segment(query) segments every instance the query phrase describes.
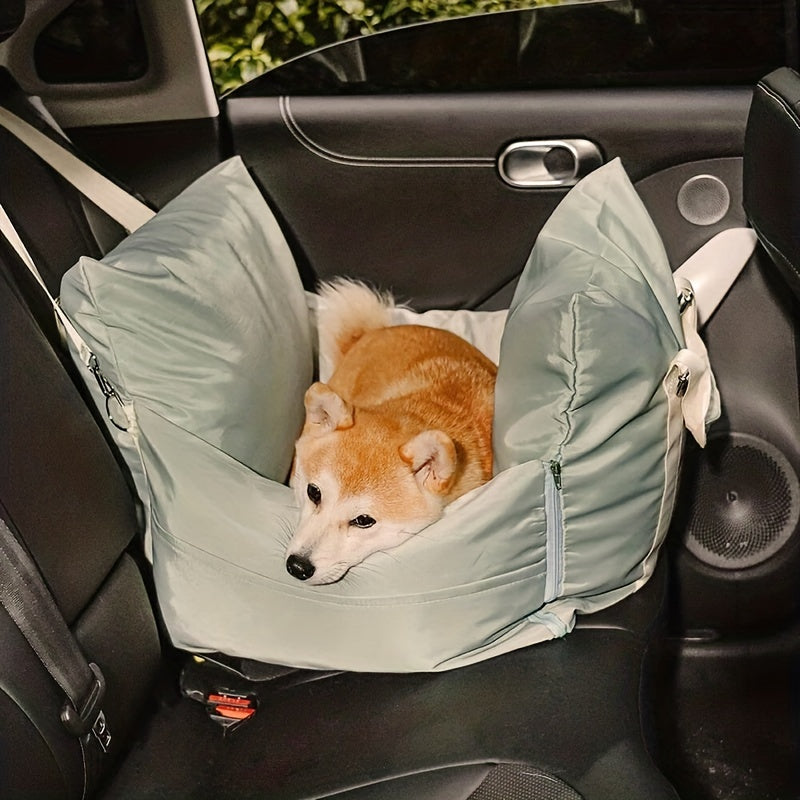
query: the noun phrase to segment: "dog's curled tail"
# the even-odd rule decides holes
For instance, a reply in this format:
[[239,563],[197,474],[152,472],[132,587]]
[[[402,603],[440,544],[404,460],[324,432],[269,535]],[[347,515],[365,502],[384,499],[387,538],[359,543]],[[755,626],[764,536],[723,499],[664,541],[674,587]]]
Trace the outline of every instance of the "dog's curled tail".
[[366,331],[391,326],[391,311],[396,305],[390,294],[377,291],[356,280],[339,278],[321,284],[318,289],[319,300],[317,319],[319,337],[320,359],[333,370],[344,355]]

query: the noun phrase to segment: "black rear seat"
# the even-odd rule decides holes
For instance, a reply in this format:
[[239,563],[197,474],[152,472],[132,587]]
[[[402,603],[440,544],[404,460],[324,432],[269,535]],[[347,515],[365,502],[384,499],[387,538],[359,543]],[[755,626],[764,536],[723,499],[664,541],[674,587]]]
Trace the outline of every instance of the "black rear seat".
[[[138,550],[138,526],[127,480],[81,393],[80,380],[60,348],[50,306],[6,242],[0,240],[0,320],[4,350],[0,383],[0,511],[36,560],[60,608],[89,658],[100,664],[109,683],[105,710],[113,737],[104,797],[339,797],[343,800],[453,798],[533,797],[544,785],[555,799],[572,800],[579,795],[555,779],[562,778],[588,798],[675,797],[651,762],[644,744],[643,664],[664,591],[663,568],[644,590],[605,614],[587,619],[580,630],[563,639],[446,674],[382,675],[304,673],[275,681],[263,693],[257,717],[225,738],[199,705],[178,695],[174,653],[159,643],[156,620]],[[9,618],[0,611],[0,793],[4,798],[81,797],[83,782],[79,748],[58,720],[63,696]],[[55,295],[63,272],[82,254],[100,254],[75,192],[4,131],[0,131],[0,197]],[[3,76],[0,101],[32,121],[36,117],[17,88]],[[168,678],[164,692],[152,691],[161,670]],[[533,769],[509,765],[493,771],[496,762],[531,764]]]
[[[108,686],[107,716],[114,735],[110,760],[122,750],[160,665],[160,648],[152,607],[139,569],[127,549],[136,540],[137,520],[127,481],[76,385],[72,364],[60,349],[53,314],[45,297],[4,239],[0,243],[0,325],[4,350],[0,375],[0,499],[2,515],[37,562],[47,584],[89,658],[103,664]],[[5,612],[0,615],[0,706],[2,710],[3,797],[81,796],[83,770],[76,742],[60,724],[59,714],[64,698]],[[98,253],[75,192],[4,131],[0,131],[0,200],[23,236],[51,291],[57,294],[61,275],[81,253]],[[34,121],[19,91],[4,75],[0,87],[4,103]]]

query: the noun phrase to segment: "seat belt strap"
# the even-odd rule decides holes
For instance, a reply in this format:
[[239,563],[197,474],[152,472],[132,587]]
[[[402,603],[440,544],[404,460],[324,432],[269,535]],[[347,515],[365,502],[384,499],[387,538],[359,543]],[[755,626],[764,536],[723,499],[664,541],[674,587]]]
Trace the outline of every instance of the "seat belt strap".
[[50,301],[62,330],[72,343],[84,364],[90,367],[93,356],[89,347],[74,326],[46,285],[33,259],[2,204],[0,204],[0,232],[11,245]]
[[144,203],[103,175],[81,159],[30,124],[0,105],[0,125],[15,136],[91,201],[117,222],[130,234],[154,216],[155,212]]
[[49,299],[56,316],[62,335],[70,340],[82,363],[94,377],[105,399],[106,415],[115,427],[126,431],[130,430],[131,420],[123,402],[115,389],[103,374],[97,358],[61,307],[58,301],[48,289],[34,261],[1,203],[0,205],[0,234],[6,238]]
[[[67,696],[61,718],[69,731],[78,737],[88,734],[102,714],[101,705],[105,691],[105,680],[99,667],[85,658],[64,619],[33,560],[14,535],[5,520],[0,518],[0,601],[49,673]],[[108,735],[105,747],[111,741]]]
[[49,674],[64,693],[65,699],[60,716],[65,728],[80,741],[84,763],[84,797],[95,782],[99,772],[99,753],[106,753],[111,743],[111,735],[102,707],[106,685],[100,666],[86,659],[47,587],[37,565],[0,515],[0,602]]

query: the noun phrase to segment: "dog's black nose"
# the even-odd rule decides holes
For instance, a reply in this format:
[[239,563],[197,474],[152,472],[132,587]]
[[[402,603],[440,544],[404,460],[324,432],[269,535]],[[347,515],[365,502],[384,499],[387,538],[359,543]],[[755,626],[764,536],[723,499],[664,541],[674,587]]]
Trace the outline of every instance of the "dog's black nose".
[[287,571],[294,577],[300,580],[304,581],[312,577],[315,572],[315,566],[307,559],[292,553],[287,559],[286,564]]

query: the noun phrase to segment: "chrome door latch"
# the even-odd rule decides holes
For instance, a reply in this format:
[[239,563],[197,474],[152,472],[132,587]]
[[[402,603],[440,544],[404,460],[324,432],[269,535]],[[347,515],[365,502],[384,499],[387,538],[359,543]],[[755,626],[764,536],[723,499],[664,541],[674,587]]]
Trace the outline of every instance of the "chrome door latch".
[[557,140],[542,140],[518,141],[507,145],[498,157],[498,170],[501,177],[507,184],[517,188],[556,188],[572,186],[590,172],[603,164],[603,157],[597,145],[587,139],[561,139]]

